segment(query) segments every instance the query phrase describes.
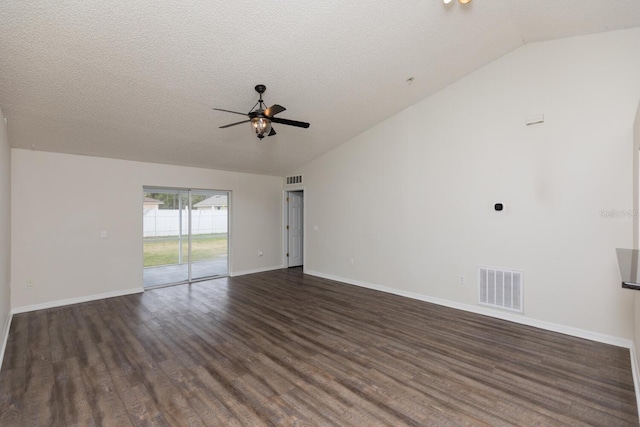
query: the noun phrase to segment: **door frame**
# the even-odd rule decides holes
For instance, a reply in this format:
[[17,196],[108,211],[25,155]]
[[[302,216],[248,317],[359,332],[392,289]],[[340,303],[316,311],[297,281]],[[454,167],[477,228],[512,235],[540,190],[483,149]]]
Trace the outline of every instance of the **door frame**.
[[[177,187],[149,185],[142,185],[142,193],[143,199],[148,190],[169,191],[186,192],[188,197],[188,204],[187,208],[189,220],[188,233],[188,274],[186,280],[145,287],[143,281],[142,286],[143,290],[146,290],[182,284],[190,284],[222,277],[227,277],[231,276],[232,260],[231,254],[232,240],[232,198],[233,190],[210,189],[193,187]],[[198,278],[192,278],[192,262],[190,257],[192,244],[191,237],[192,232],[191,213],[192,192],[212,192],[227,193],[227,275]],[[141,215],[141,227],[144,229],[143,221],[145,221]],[[142,249],[144,252],[144,238],[143,236]],[[144,280],[144,262],[143,265],[143,273],[142,280]]]
[[302,256],[303,260],[303,273],[306,267],[307,246],[306,229],[306,216],[307,212],[306,205],[306,188],[303,186],[292,186],[292,187],[283,189],[282,208],[283,206],[282,226],[283,236],[282,238],[283,242],[282,261],[283,268],[288,268],[288,259],[287,255],[289,243],[288,240],[288,231],[286,228],[288,221],[288,205],[287,198],[290,192],[303,192],[303,209],[302,220],[303,242],[303,252]]

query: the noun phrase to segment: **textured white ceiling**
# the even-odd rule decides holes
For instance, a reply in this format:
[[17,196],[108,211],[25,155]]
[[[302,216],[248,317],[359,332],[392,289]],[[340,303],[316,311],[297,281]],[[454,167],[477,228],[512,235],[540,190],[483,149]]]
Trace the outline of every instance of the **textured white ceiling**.
[[[206,1],[60,0],[55,2],[6,0],[0,5],[0,106],[8,120],[9,138],[13,147],[268,174],[281,175],[344,142],[375,124],[525,43],[584,34],[640,26],[640,0],[476,0],[464,7],[455,2],[445,6],[441,0],[354,0]],[[211,110],[211,106],[247,112],[258,99],[253,87],[260,82],[267,86],[266,104],[281,104],[288,109],[278,117],[311,122],[308,130],[276,124],[278,135],[259,141],[247,125],[218,130],[219,126],[243,119],[239,116]],[[412,86],[405,83],[408,77],[416,77]]]

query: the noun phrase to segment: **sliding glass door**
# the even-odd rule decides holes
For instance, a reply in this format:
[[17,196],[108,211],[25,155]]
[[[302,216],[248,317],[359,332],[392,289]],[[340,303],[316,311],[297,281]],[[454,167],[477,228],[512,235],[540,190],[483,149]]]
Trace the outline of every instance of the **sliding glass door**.
[[191,213],[190,253],[191,261],[191,280],[197,280],[210,277],[228,275],[228,192],[205,190],[192,190],[190,199]]
[[229,192],[212,190],[172,189],[164,188],[144,187],[143,208],[144,286],[149,287],[188,282],[228,275],[228,234]]

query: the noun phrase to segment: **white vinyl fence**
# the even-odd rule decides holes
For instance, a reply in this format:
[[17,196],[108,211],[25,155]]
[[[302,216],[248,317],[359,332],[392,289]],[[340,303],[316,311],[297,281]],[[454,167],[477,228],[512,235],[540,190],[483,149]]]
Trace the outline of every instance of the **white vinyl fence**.
[[[182,212],[182,235],[188,234],[188,213],[186,210],[154,209],[150,209],[143,212],[143,237],[178,236],[180,227],[180,215]],[[194,209],[191,214],[192,218],[192,235],[222,233],[227,233],[228,227],[228,210]]]

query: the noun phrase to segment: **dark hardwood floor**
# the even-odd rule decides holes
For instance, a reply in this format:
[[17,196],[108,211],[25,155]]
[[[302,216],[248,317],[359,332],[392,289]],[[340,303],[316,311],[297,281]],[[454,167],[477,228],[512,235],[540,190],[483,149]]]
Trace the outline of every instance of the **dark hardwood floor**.
[[252,426],[269,425],[436,426],[461,425],[595,425],[606,426],[639,425],[628,350],[304,275],[298,268],[152,290],[140,294],[15,315],[0,376],[0,426],[62,426],[197,425]]

